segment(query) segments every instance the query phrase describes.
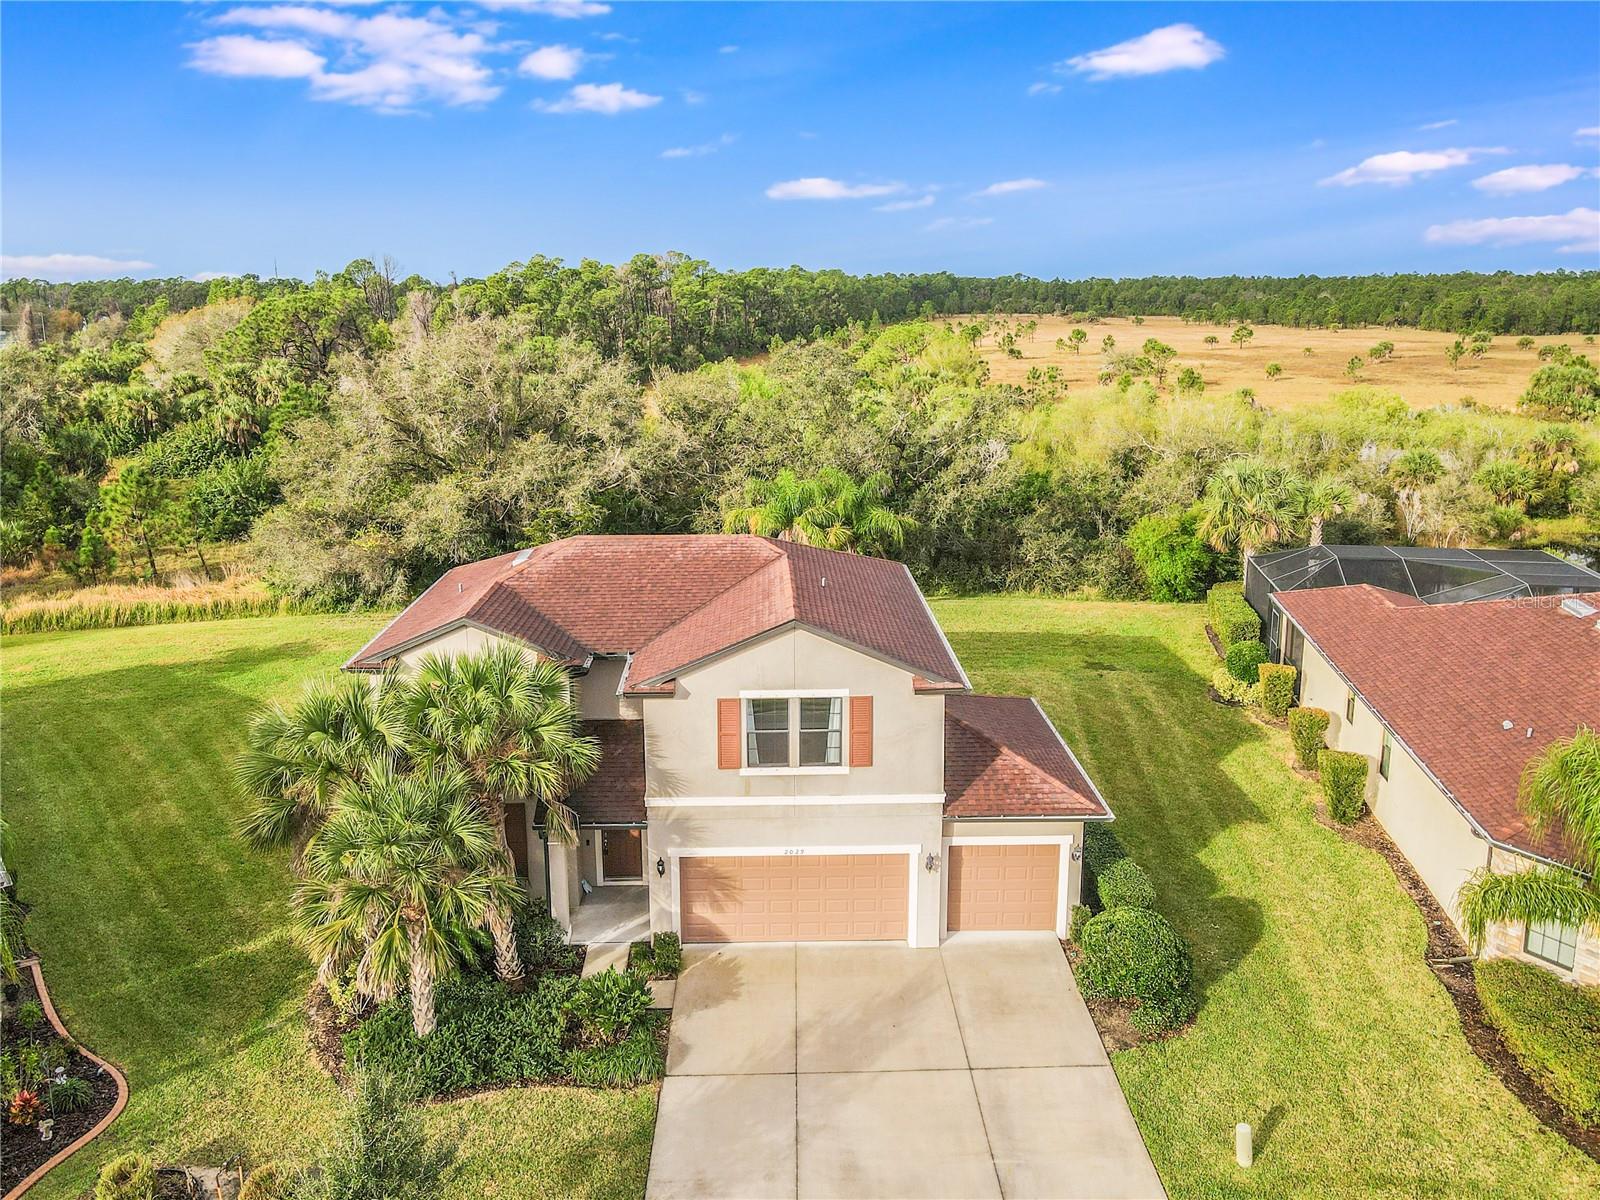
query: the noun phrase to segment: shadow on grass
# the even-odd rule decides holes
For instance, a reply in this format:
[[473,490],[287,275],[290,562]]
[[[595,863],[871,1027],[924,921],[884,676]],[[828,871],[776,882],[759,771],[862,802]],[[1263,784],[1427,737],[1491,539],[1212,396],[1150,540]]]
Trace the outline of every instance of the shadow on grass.
[[1254,800],[1224,770],[1223,763],[1234,750],[1255,740],[1255,731],[1244,716],[1207,699],[1207,682],[1159,636],[1046,633],[982,632],[951,636],[978,688],[1036,695],[1091,775],[1116,816],[1113,827],[1128,850],[1152,876],[1163,912],[1190,941],[1201,1001],[1210,986],[1227,975],[1259,941],[1265,923],[1259,902],[1226,892],[1201,856],[1213,839],[1235,826],[1268,820]]
[[[6,758],[8,813],[19,841],[21,890],[35,908],[35,947],[68,983],[67,1008],[86,1015],[107,1054],[127,1065],[136,1090],[214,1062],[272,1035],[303,990],[309,964],[283,925],[291,883],[283,853],[254,854],[232,837],[232,822],[241,805],[229,774],[228,756],[262,699],[241,681],[304,674],[295,665],[317,660],[324,649],[304,641],[231,650],[188,662],[85,670],[69,678],[6,688],[3,699],[7,728],[29,740]],[[75,881],[72,887],[47,885],[57,878]]]

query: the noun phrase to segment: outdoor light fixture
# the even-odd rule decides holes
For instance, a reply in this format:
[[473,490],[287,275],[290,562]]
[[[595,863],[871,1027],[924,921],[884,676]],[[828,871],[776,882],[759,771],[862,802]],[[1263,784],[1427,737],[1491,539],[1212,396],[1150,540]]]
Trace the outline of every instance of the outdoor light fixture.
[[1083,854],[1082,846],[1079,844],[1074,844],[1071,849],[1070,854],[1070,860],[1076,862],[1081,861]]
[[658,857],[655,866],[658,876],[664,878],[666,871],[666,865],[664,859]]
[[935,872],[939,869],[940,861],[940,855],[931,852],[926,856],[925,863],[925,869],[930,873]]

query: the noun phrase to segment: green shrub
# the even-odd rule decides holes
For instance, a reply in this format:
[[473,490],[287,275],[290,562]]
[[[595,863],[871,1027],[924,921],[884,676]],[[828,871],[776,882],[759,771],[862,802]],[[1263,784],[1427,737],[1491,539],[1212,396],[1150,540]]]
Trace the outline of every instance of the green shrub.
[[1579,987],[1565,982],[1547,970],[1511,958],[1477,962],[1474,970],[1487,1019],[1503,1034],[1510,1049],[1539,1085],[1574,1119],[1587,1125],[1600,1125],[1600,986]]
[[1253,705],[1259,702],[1261,685],[1237,679],[1226,667],[1217,667],[1213,674],[1211,682],[1212,690],[1225,700],[1236,704]]
[[141,1153],[126,1153],[106,1164],[98,1176],[93,1193],[94,1200],[152,1200],[155,1195],[155,1167],[149,1156]]
[[677,934],[668,932],[654,934],[651,940],[632,943],[629,950],[627,968],[651,979],[675,978],[681,967],[681,945]]
[[232,455],[232,449],[222,438],[214,421],[197,420],[175,426],[142,447],[137,457],[153,476],[168,478],[190,478],[198,475]]
[[660,1018],[641,1021],[633,1027],[628,1036],[620,1042],[576,1049],[568,1055],[566,1073],[574,1084],[591,1087],[624,1087],[657,1080],[665,1074],[665,1060],[658,1034]]
[[1081,945],[1083,926],[1094,914],[1092,909],[1084,904],[1079,904],[1072,907],[1069,922],[1069,940],[1075,945]]
[[1125,857],[1115,861],[1096,877],[1096,889],[1102,906],[1107,910],[1122,907],[1153,908],[1155,904],[1155,890],[1149,876],[1133,859]]
[[[547,904],[541,898],[519,907],[513,915],[514,934],[523,963],[530,974],[577,974],[581,968],[582,956],[579,948],[567,943],[565,932],[549,914]],[[492,963],[492,946],[485,959],[486,970]]]
[[1217,555],[1198,534],[1196,514],[1189,512],[1180,514],[1150,514],[1140,519],[1128,532],[1125,543],[1144,576],[1150,598],[1157,601],[1170,602],[1196,601],[1202,597],[1207,582],[1216,573]]
[[78,1112],[88,1109],[93,1101],[93,1088],[88,1080],[77,1077],[69,1077],[50,1084],[47,1095],[47,1102],[51,1112],[56,1114]]
[[1156,911],[1139,908],[1115,908],[1101,913],[1085,922],[1080,943],[1084,955],[1079,966],[1079,980],[1085,997],[1137,1001],[1130,1020],[1140,1032],[1151,1033],[1179,1027],[1193,1017],[1197,1004],[1193,988],[1192,964],[1188,947],[1168,922]]
[[1083,837],[1083,864],[1086,870],[1097,877],[1114,862],[1127,856],[1127,852],[1108,822],[1085,823]]
[[1267,650],[1262,642],[1255,640],[1237,642],[1227,648],[1224,657],[1225,669],[1238,680],[1248,683],[1257,682],[1259,667],[1267,662]]
[[19,1024],[27,1028],[35,1028],[43,1024],[45,1020],[45,1013],[42,1003],[36,999],[28,999],[19,1004],[16,1011],[16,1018]]
[[612,968],[581,980],[572,998],[570,1009],[589,1036],[610,1043],[616,1043],[648,1014],[652,1001],[650,989],[643,978],[633,972],[619,972]]
[[1369,766],[1368,759],[1363,755],[1351,752],[1323,749],[1316,754],[1322,789],[1330,816],[1342,823],[1352,823],[1360,817],[1365,804],[1365,792]]
[[1308,707],[1298,707],[1291,710],[1288,715],[1289,732],[1298,764],[1304,770],[1315,770],[1317,766],[1317,756],[1324,747],[1324,738],[1332,717],[1326,710]]
[[1207,593],[1208,620],[1224,651],[1237,642],[1260,640],[1262,631],[1260,618],[1244,599],[1241,583],[1233,582],[1214,585]]
[[1295,686],[1297,673],[1293,665],[1264,663],[1258,667],[1260,692],[1260,705],[1269,717],[1280,720],[1285,718],[1294,701]]
[[448,981],[440,987],[436,1001],[437,1027],[428,1038],[418,1038],[412,1029],[409,1002],[403,997],[387,1002],[343,1038],[347,1061],[358,1067],[378,1070],[412,1083],[421,1095],[436,1096],[468,1089],[544,1079],[561,1073],[569,1021],[568,1008],[579,982],[574,976],[545,975],[521,993],[513,993],[489,977],[468,975]]
[[444,1193],[456,1156],[453,1145],[444,1138],[430,1138],[411,1102],[410,1080],[402,1081],[368,1070],[359,1077],[355,1091],[325,1153],[319,1156],[303,1187],[296,1187],[296,1200],[433,1200]]

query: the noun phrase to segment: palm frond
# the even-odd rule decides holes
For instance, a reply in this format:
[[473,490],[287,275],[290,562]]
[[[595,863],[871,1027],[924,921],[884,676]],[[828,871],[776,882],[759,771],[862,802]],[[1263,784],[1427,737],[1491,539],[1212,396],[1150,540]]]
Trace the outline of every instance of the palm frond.
[[1463,885],[1457,897],[1466,934],[1474,948],[1481,948],[1490,925],[1509,922],[1555,922],[1575,927],[1588,925],[1600,927],[1600,891],[1576,872],[1557,867],[1545,866],[1513,873],[1493,873],[1482,867]]

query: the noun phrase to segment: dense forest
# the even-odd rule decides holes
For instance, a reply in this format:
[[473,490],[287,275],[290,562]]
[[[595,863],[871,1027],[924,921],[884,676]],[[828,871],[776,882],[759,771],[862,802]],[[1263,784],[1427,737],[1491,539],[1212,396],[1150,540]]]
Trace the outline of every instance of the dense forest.
[[[1221,480],[1268,480],[1282,505],[1262,546],[1321,534],[1329,540],[1593,546],[1600,519],[1600,384],[1587,357],[1600,274],[1058,283],[935,276],[862,278],[800,271],[727,274],[674,256],[571,269],[541,258],[446,290],[365,260],[309,284],[236,278],[199,285],[180,282],[5,286],[15,334],[0,351],[0,550],[10,584],[46,575],[82,581],[212,575],[219,557],[262,575],[280,595],[329,604],[401,602],[452,564],[578,532],[716,531],[738,522],[755,485],[787,470],[866,482],[903,524],[895,552],[929,585],[1186,597],[1233,569],[1244,540],[1207,534],[1205,502]],[[1567,329],[1572,344],[1528,354],[1529,386],[1520,412],[1496,413],[1464,403],[1417,412],[1396,396],[1358,386],[1317,408],[1270,412],[1246,391],[1213,395],[1154,337],[1140,347],[1102,347],[1104,387],[1069,392],[1046,371],[1017,386],[994,385],[974,344],[1006,322],[941,319],[949,311],[1063,306],[1091,325],[1095,313],[1162,311],[1163,299],[1187,315],[1211,321],[1216,306],[1261,320],[1365,312],[1449,323],[1479,348],[1495,340],[1486,313],[1517,330]]]

